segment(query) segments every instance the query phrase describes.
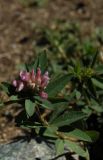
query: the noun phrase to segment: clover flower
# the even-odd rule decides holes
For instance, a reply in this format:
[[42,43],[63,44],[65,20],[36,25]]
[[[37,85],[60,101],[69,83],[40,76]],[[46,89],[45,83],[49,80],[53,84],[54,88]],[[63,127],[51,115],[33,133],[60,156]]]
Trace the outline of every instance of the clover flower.
[[48,75],[48,74],[47,70],[44,74],[41,73],[41,69],[39,68],[38,68],[36,73],[35,74],[33,69],[31,72],[24,71],[20,71],[19,78],[18,80],[14,80],[13,82],[13,86],[17,89],[15,90],[19,92],[25,89],[30,88],[33,90],[37,91],[42,98],[47,99],[48,97],[47,93],[44,91],[47,86],[49,82],[49,78],[50,79]]

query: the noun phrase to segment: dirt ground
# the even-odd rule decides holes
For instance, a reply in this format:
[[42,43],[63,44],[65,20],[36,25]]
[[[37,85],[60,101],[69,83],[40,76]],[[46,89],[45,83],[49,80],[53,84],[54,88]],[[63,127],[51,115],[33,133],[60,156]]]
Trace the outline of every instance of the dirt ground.
[[[24,6],[20,1],[22,0],[0,0],[0,82],[8,80],[12,80],[14,76],[18,71],[17,69],[17,65],[23,63],[30,61],[35,55],[33,51],[33,49],[36,37],[36,28],[38,28],[38,26],[51,26],[56,19],[65,20],[69,22],[79,22],[81,26],[81,30],[84,36],[85,35],[90,34],[95,28],[96,27],[102,27],[103,25],[103,0],[52,0],[48,0],[48,4],[42,7],[34,6],[35,5],[28,7]],[[10,108],[10,105],[6,111],[3,111],[5,110],[0,111],[0,142],[4,142],[22,133],[21,132],[20,130],[14,127],[14,122],[12,117],[10,121],[8,121],[8,118],[5,118],[5,114],[7,114],[11,116],[14,115],[14,110]]]

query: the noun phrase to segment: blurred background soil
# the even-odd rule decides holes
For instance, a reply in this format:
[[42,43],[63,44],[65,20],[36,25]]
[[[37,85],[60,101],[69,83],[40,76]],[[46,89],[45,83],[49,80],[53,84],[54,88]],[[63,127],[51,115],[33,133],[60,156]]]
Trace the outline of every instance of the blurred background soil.
[[[49,0],[47,1],[49,2],[42,6],[38,6],[34,3],[32,3],[28,6],[23,4],[21,0],[0,0],[0,82],[9,80],[10,82],[18,72],[17,66],[22,63],[28,62],[32,60],[33,56],[35,59],[34,46],[34,45],[38,35],[37,32],[37,28],[40,26],[46,26],[53,27],[55,19],[56,20],[65,20],[68,22],[76,22],[80,23],[82,36],[84,36],[88,35],[95,30],[96,27],[102,27],[103,25],[103,0]],[[22,134],[21,130],[16,127],[14,127],[14,118],[17,113],[17,110],[14,110],[14,107],[8,106],[5,110],[5,108],[0,110],[0,142],[5,142],[16,136]],[[1,96],[5,96],[3,95],[0,93]]]

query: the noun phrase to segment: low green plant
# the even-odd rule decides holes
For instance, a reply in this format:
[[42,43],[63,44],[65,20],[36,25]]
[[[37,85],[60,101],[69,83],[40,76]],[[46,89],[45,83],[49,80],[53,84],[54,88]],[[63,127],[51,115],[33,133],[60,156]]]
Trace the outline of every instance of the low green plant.
[[[93,114],[91,113],[99,114],[103,113],[101,97],[102,93],[101,92],[103,88],[102,79],[102,74],[101,69],[96,66],[96,61],[98,53],[97,51],[92,61],[88,67],[82,65],[78,62],[72,63],[67,67],[70,69],[65,72],[61,71],[61,74],[51,74],[47,71],[48,65],[48,60],[47,55],[45,51],[39,55],[31,64],[26,64],[24,68],[26,70],[21,70],[17,78],[11,83],[5,82],[1,83],[0,89],[5,92],[9,96],[9,100],[5,102],[3,101],[0,102],[0,106],[16,103],[21,104],[22,109],[20,114],[18,118],[18,125],[24,127],[31,128],[37,135],[45,137],[50,142],[54,143],[56,150],[56,154],[59,155],[66,152],[71,152],[71,155],[75,153],[84,158],[89,160],[88,145],[98,138],[99,134],[97,131],[89,130],[87,124],[87,119]],[[95,67],[97,67],[96,71]]]
[[[70,64],[75,63],[80,60],[81,62],[79,63],[84,63],[85,66],[92,61],[93,57],[94,57],[98,47],[99,48],[101,47],[97,41],[97,39],[92,36],[90,37],[86,37],[82,38],[82,34],[80,30],[81,30],[80,25],[75,23],[70,23],[63,21],[56,21],[51,27],[39,28],[38,32],[38,36],[37,40],[35,44],[35,51],[37,52],[41,49],[46,48],[50,61],[49,61],[51,68],[50,68],[53,73],[61,73],[61,71],[65,72],[69,70],[69,65],[72,65]],[[73,62],[74,61],[76,62]]]

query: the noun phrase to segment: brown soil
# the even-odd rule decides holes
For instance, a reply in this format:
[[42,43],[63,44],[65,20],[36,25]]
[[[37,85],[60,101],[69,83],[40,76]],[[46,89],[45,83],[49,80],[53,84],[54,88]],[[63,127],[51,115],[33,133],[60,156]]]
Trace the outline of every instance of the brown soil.
[[[81,25],[81,30],[83,34],[83,35],[91,33],[95,28],[96,26],[101,27],[99,26],[103,26],[103,1],[101,0],[48,0],[49,3],[42,7],[34,6],[27,7],[23,5],[19,2],[23,0],[0,0],[0,82],[6,80],[12,80],[14,76],[18,71],[17,69],[17,65],[23,63],[30,61],[35,55],[33,51],[33,46],[35,42],[36,36],[36,28],[38,28],[38,26],[49,26],[53,25],[54,20],[58,19],[70,21],[79,22]],[[22,132],[18,129],[14,127],[14,121],[13,119],[10,121],[6,118],[4,113],[9,112],[7,113],[14,116],[17,111],[14,111],[10,106],[5,110],[1,110],[0,113],[0,142],[4,142],[16,136]]]

